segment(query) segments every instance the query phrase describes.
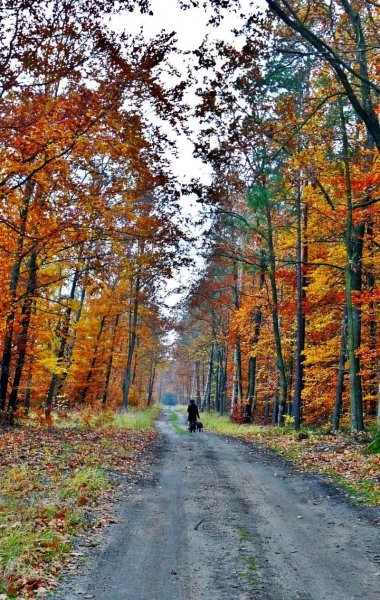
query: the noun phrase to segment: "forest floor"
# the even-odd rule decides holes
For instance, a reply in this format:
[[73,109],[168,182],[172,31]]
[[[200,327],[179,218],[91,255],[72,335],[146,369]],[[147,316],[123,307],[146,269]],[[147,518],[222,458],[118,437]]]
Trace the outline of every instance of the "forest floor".
[[149,451],[157,435],[152,425],[159,410],[140,412],[116,417],[111,413],[97,417],[85,411],[60,420],[47,428],[40,419],[30,419],[12,429],[0,430],[0,600],[45,597],[55,586],[63,568],[74,574],[79,567],[82,555],[74,546],[77,536],[81,534],[81,543],[91,548],[100,542],[104,528],[114,522],[113,508],[120,499],[120,493],[150,472]]
[[100,600],[246,600],[380,600],[380,510],[375,507],[354,505],[349,495],[324,477],[307,472],[257,443],[205,432],[193,434],[184,431],[185,415],[166,410],[157,425],[159,434],[146,456],[149,464],[144,477],[132,482],[127,479],[119,488],[119,501],[113,508],[113,523],[99,534],[93,546],[87,537],[79,538],[71,563],[66,565],[64,578],[53,596],[54,600],[75,600],[81,598]]

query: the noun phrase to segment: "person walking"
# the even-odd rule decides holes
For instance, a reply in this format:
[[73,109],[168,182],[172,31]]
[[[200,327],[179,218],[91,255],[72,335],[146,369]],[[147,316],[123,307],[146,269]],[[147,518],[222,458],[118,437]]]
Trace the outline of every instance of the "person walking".
[[195,432],[196,430],[196,426],[197,418],[199,418],[199,413],[198,408],[194,400],[192,399],[191,399],[187,409],[188,416],[189,430],[191,432]]

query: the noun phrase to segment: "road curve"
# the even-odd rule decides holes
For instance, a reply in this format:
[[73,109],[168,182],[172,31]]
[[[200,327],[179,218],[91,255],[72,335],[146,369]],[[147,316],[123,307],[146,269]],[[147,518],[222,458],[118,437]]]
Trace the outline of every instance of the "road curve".
[[[158,424],[160,432],[160,449],[152,465],[153,473],[151,480],[128,491],[125,502],[120,505],[117,524],[110,527],[102,545],[88,558],[84,574],[66,578],[54,596],[54,600],[72,600],[82,598],[103,600],[380,600],[380,514],[377,510],[354,508],[331,486],[317,478],[300,473],[270,452],[245,443],[205,433],[177,433],[170,422],[168,409]],[[179,414],[179,420],[184,427],[184,416]]]

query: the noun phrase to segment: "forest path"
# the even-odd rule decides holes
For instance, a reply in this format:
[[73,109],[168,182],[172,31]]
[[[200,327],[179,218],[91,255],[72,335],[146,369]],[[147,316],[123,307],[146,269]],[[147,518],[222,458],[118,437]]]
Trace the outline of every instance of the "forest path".
[[[378,511],[351,506],[335,488],[315,477],[298,472],[280,458],[265,450],[246,443],[206,433],[177,433],[170,422],[170,409],[167,409],[158,424],[161,436],[151,480],[128,491],[128,498],[119,506],[118,523],[110,527],[102,544],[88,560],[85,574],[68,578],[54,596],[55,600],[72,600],[82,598],[102,600],[380,600],[380,536]],[[178,422],[185,427],[185,415],[178,415]]]

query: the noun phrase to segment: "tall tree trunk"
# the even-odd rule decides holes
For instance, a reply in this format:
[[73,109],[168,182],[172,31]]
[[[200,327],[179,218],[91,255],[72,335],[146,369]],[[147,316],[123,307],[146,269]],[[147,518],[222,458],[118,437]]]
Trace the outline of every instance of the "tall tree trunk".
[[296,250],[297,258],[297,286],[296,309],[296,324],[297,322],[296,335],[295,368],[294,391],[292,412],[294,419],[294,427],[297,431],[301,427],[302,413],[302,393],[304,386],[304,356],[305,342],[306,322],[304,310],[304,303],[306,296],[306,287],[307,283],[306,272],[306,266],[308,258],[308,247],[305,239],[305,235],[307,227],[307,205],[302,211],[302,203],[301,188],[299,183],[297,195],[296,207],[297,217],[297,246]]
[[342,322],[341,341],[339,361],[338,368],[338,377],[337,381],[335,403],[333,416],[332,427],[333,431],[339,430],[340,420],[342,408],[342,400],[344,388],[345,363],[346,361],[346,349],[347,327],[347,311],[345,306],[344,308]]
[[139,301],[140,285],[141,283],[139,274],[136,274],[134,286],[130,285],[133,292],[132,304],[129,319],[129,337],[127,357],[123,387],[123,392],[121,408],[121,412],[127,412],[132,374],[132,364],[137,338],[138,311],[139,307]]
[[[374,240],[373,222],[371,216],[366,225],[366,236],[368,240],[368,246],[369,250],[370,262],[368,266],[367,286],[372,296],[375,290],[375,263]],[[376,356],[377,338],[376,304],[372,298],[369,302],[369,350],[372,356]],[[378,370],[374,364],[373,369],[369,377],[369,389],[370,399],[367,405],[367,413],[371,416],[376,416],[377,394],[379,384],[378,377]]]
[[[378,126],[379,122],[373,103],[370,81],[370,74],[368,65],[367,44],[364,34],[362,16],[356,9],[355,3],[346,0],[342,0],[342,6],[349,17],[356,42],[356,58],[360,75],[360,90],[362,105],[367,114],[371,116],[371,121],[365,121],[366,127],[366,149],[373,152],[375,144],[379,150],[377,135],[373,126],[376,118]],[[352,266],[353,276],[352,291],[362,291],[362,259],[366,222],[353,226],[353,242],[352,246],[353,260]],[[360,378],[360,390],[358,390],[358,398],[355,404],[355,414],[351,419],[351,425],[354,430],[360,430],[364,428],[363,417],[362,382]],[[361,310],[354,306],[353,318],[354,330],[354,340],[358,345],[355,351],[360,348],[361,336]],[[370,346],[375,347],[376,328],[375,320],[371,317],[370,326]],[[360,375],[360,360],[357,356],[357,371]],[[376,380],[376,375],[372,380],[372,393]],[[370,171],[372,159],[369,154],[368,159]],[[348,143],[346,135],[345,142],[347,146],[345,152],[347,155]],[[371,236],[371,224],[368,224],[368,231]],[[368,279],[370,290],[372,286],[371,278]],[[370,238],[370,254],[372,244]],[[343,111],[341,103],[341,116]],[[359,387],[359,381],[356,386]]]
[[[256,355],[250,355],[248,363],[248,388],[247,392],[248,408],[249,406],[248,413],[250,418],[254,410],[254,403],[256,388],[256,379],[257,359]],[[262,320],[262,309],[260,304],[256,309],[254,319],[254,334],[250,346],[250,351],[253,352],[259,340]],[[260,256],[260,267],[259,288],[260,296],[263,290],[265,281],[266,263],[266,257],[264,251],[261,249]]]
[[219,404],[220,400],[219,393],[219,389],[220,373],[221,369],[220,356],[220,349],[216,343],[215,353],[216,357],[216,366],[214,378],[215,380],[215,393],[213,406],[214,410],[218,411],[218,413],[220,408]]
[[227,384],[227,348],[224,346],[222,346],[221,351],[220,361],[221,365],[219,373],[218,395],[219,397],[219,414],[222,415],[225,413],[226,409]]
[[266,419],[268,419],[270,415],[270,398],[269,394],[266,394],[265,399],[264,415],[265,421],[265,425],[266,423]]
[[[158,404],[161,404],[162,400],[162,395],[163,381],[163,377],[162,373],[161,373],[159,381],[158,398]],[[177,404],[177,399],[176,402]]]
[[21,312],[21,330],[18,342],[18,354],[15,369],[11,393],[9,399],[8,410],[14,412],[17,408],[19,388],[25,361],[28,335],[36,286],[37,260],[37,249],[34,247],[31,252],[29,263],[29,274],[27,286]]
[[[237,334],[235,344],[235,360],[236,376],[237,398],[237,402],[241,403],[243,399],[243,388],[242,365],[242,360],[241,345],[240,336],[241,335]],[[241,268],[238,262],[234,260],[233,265],[233,269],[234,283],[232,288],[233,290],[234,306],[237,311],[240,307],[240,296],[242,284],[241,279],[242,279]]]
[[[70,327],[70,322],[72,310],[72,300],[74,300],[80,272],[78,265],[75,270],[71,286],[69,298],[70,301],[64,312],[61,329],[59,333],[60,339],[60,343],[57,355],[57,365],[61,365],[64,359],[67,346],[67,340]],[[46,418],[50,415],[54,398],[56,393],[56,389],[60,379],[59,373],[53,373],[45,403],[45,408]]]
[[242,360],[241,343],[240,336],[238,336],[236,342],[236,374],[237,396],[237,401],[240,405],[243,400],[243,389],[242,366]]
[[137,368],[139,360],[138,347],[138,339],[136,339],[135,349],[133,361],[132,372],[131,380],[131,384],[132,386],[135,382],[137,373]]
[[157,355],[155,352],[154,355],[151,366],[149,380],[148,388],[147,403],[147,407],[150,407],[152,404],[153,396],[153,392],[155,380],[157,363]]
[[192,376],[190,375],[191,376],[187,376],[187,384],[186,388],[187,392],[187,399],[188,403],[189,403],[192,397]]
[[357,353],[361,345],[361,309],[353,304],[353,292],[361,291],[362,277],[362,259],[364,230],[364,224],[353,225],[353,205],[349,159],[349,147],[342,102],[339,103],[342,130],[343,152],[343,159],[346,187],[347,213],[345,237],[346,251],[346,263],[345,272],[347,316],[347,355],[350,367],[351,426],[352,431],[360,431],[364,430],[361,371],[360,358]]
[[213,372],[214,350],[214,342],[212,342],[210,349],[209,363],[208,372],[205,389],[204,391],[204,395],[201,406],[201,411],[205,410],[205,407],[209,411],[210,409],[211,391]]
[[226,383],[227,379],[226,368],[226,348],[224,344],[220,344],[218,352],[218,368],[217,391],[217,396],[216,409],[219,414],[224,414],[225,410],[226,400]]
[[200,361],[198,360],[196,361],[195,362],[195,377],[196,397],[196,402],[197,406],[200,406],[201,402],[201,398],[200,377]]
[[6,319],[2,358],[0,376],[0,410],[4,412],[6,405],[7,391],[10,374],[10,369],[12,354],[14,324],[16,315],[17,289],[19,280],[22,261],[24,257],[24,246],[29,208],[33,193],[34,187],[34,183],[30,181],[27,185],[22,206],[20,210],[20,219],[19,232],[9,285],[10,299],[10,309]]
[[[77,311],[74,318],[74,323],[72,329],[72,334],[70,343],[67,339],[64,355],[65,359],[65,369],[58,379],[57,385],[55,391],[55,395],[58,395],[61,391],[63,387],[65,381],[68,375],[69,371],[72,361],[73,352],[75,347],[77,335],[77,328],[76,326],[80,321],[86,295],[86,287],[84,284],[81,289],[79,304]],[[88,271],[88,263],[83,272],[84,276]]]
[[248,362],[248,386],[247,393],[248,409],[248,413],[250,417],[254,411],[254,403],[256,383],[256,373],[257,359],[256,355],[249,357]]
[[238,403],[238,386],[237,363],[237,355],[236,342],[234,346],[233,361],[233,374],[232,379],[231,402],[231,414],[232,416],[234,406]]
[[115,318],[112,336],[111,346],[107,363],[106,374],[105,376],[104,389],[102,397],[102,404],[105,405],[107,401],[108,392],[110,377],[112,369],[113,361],[113,356],[115,345],[117,329],[118,327],[120,316],[118,313]]
[[273,404],[272,423],[275,424],[279,422],[279,399],[277,389],[274,396]]
[[273,329],[276,353],[276,360],[280,386],[280,396],[278,400],[278,424],[282,425],[284,421],[284,417],[287,398],[287,393],[288,387],[286,375],[285,366],[282,349],[280,329],[279,324],[278,301],[278,297],[276,281],[276,263],[273,239],[273,231],[271,217],[271,211],[269,201],[267,198],[266,205],[267,229],[267,240],[269,253],[268,260],[268,273],[271,289],[271,308]]
[[25,391],[24,404],[24,412],[27,416],[30,410],[31,398],[32,375],[32,364],[33,360],[30,356],[28,363],[28,371],[26,387]]

